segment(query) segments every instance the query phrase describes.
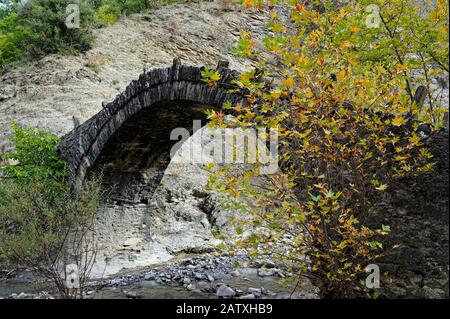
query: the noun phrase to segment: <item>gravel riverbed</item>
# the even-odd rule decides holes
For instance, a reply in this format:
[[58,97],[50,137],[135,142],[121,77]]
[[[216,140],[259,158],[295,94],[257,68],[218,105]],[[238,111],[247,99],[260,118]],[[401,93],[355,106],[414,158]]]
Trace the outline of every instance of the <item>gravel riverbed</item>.
[[[279,298],[314,299],[318,298],[318,288],[313,286],[307,279],[300,283],[294,292],[295,283],[282,285],[278,281],[286,276],[280,269],[276,268],[270,260],[265,260],[263,269],[263,263],[250,263],[246,257],[233,257],[224,255],[204,254],[183,259],[169,264],[127,273],[109,278],[89,282],[86,286],[84,298],[93,299],[115,299],[128,298],[132,299],[145,298],[201,298],[205,299],[214,298],[231,298],[246,299]],[[31,299],[54,298],[55,294],[41,290],[44,284],[41,284],[39,288],[30,281],[28,285],[23,281],[19,284],[13,280],[0,282],[0,298]],[[9,283],[9,292],[1,287],[6,288]],[[13,291],[15,285],[19,290]]]

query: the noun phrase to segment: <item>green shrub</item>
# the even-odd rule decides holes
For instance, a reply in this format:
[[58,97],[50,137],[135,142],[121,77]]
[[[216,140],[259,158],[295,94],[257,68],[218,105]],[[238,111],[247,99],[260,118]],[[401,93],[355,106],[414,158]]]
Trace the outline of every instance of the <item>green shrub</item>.
[[12,64],[20,60],[24,53],[23,42],[26,37],[30,36],[32,30],[20,24],[18,16],[16,13],[12,13],[0,20],[0,66],[8,64]]
[[[52,281],[62,298],[82,297],[83,287],[94,262],[97,248],[94,236],[93,228],[95,217],[101,206],[101,192],[100,183],[96,180],[91,180],[83,185],[74,199],[68,192],[50,199],[47,193],[47,183],[43,181],[32,181],[24,185],[20,185],[11,179],[0,181],[0,255],[2,262],[15,269],[20,268],[32,269],[36,274]],[[81,286],[79,290],[69,290],[65,283],[65,269],[68,264],[76,264],[79,270]]]
[[152,1],[148,0],[126,0],[124,1],[120,1],[118,2],[122,2],[122,11],[126,14],[138,13],[139,12],[150,9]]
[[96,74],[99,74],[101,71],[100,66],[98,64],[92,63],[88,63],[86,66],[90,69]]
[[143,12],[165,5],[178,2],[178,0],[99,0],[92,2],[94,7],[99,9],[103,6],[108,6],[108,11],[118,17],[122,14],[127,15],[136,13]]
[[7,164],[4,168],[4,173],[15,179],[16,183],[20,185],[26,185],[34,181],[46,183],[45,191],[47,195],[52,196],[66,192],[68,187],[65,181],[67,174],[65,163],[59,159],[56,149],[56,145],[59,141],[59,138],[49,132],[35,128],[22,128],[13,123],[12,129],[13,131],[12,140],[15,144],[15,148],[13,152],[4,155],[4,159],[9,159],[11,164]]
[[98,22],[100,26],[109,25],[116,23],[119,18],[120,14],[120,10],[116,7],[118,6],[113,6],[109,4],[102,4],[97,10],[97,12]]
[[[29,36],[24,39],[24,44],[30,54],[36,57],[51,53],[72,53],[83,52],[90,49],[93,43],[93,36],[90,28],[96,25],[96,17],[95,12],[89,3],[83,0],[30,0],[19,9],[18,13],[20,20],[34,32]],[[66,25],[66,19],[68,15],[65,10],[69,4],[78,4],[80,12],[80,28],[68,28]]]
[[20,2],[19,0],[3,0],[1,1],[0,12],[0,20],[4,18],[15,11]]
[[102,193],[99,179],[94,178],[84,183],[76,194],[72,193],[67,178],[67,170],[65,164],[58,157],[56,145],[60,139],[46,131],[33,128],[23,128],[13,125],[13,134],[12,139],[15,143],[15,150],[4,157],[8,160],[4,168],[7,178],[0,178],[0,258],[2,262],[14,268],[28,268],[53,281],[62,298],[82,297],[83,286],[78,290],[69,290],[65,284],[65,267],[69,264],[77,264],[79,271],[81,285],[87,280],[89,272],[95,259],[96,251],[93,228],[95,217],[101,206],[102,200]]

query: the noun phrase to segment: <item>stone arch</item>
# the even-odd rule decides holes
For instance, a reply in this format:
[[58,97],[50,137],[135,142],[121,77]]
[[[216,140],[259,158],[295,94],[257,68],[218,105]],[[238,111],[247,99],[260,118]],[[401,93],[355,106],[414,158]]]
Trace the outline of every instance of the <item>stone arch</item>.
[[219,83],[212,87],[208,86],[202,81],[201,72],[204,68],[192,66],[182,65],[180,59],[174,59],[172,67],[148,70],[140,75],[138,79],[131,82],[124,91],[111,102],[103,106],[102,110],[64,136],[62,138],[58,148],[61,158],[67,162],[69,169],[76,186],[83,181],[87,173],[96,163],[104,148],[115,134],[131,119],[136,119],[141,113],[153,108],[159,108],[163,110],[170,103],[187,103],[206,106],[214,108],[221,108],[225,102],[229,101],[233,103],[242,100],[242,95],[228,92],[232,86],[232,80],[237,77],[238,72],[228,69],[228,62],[219,62],[217,69],[221,75]]

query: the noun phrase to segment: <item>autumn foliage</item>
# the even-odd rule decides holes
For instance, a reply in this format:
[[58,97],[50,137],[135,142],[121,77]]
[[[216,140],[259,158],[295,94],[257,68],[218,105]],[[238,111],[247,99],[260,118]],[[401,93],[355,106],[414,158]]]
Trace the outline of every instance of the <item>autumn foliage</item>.
[[[378,230],[363,226],[369,210],[382,192],[387,192],[396,179],[407,176],[417,176],[433,168],[432,156],[425,146],[419,125],[424,122],[431,123],[432,129],[441,127],[443,114],[435,92],[430,85],[432,77],[448,71],[448,1],[426,1],[420,7],[417,1],[264,1],[244,0],[243,6],[267,17],[269,34],[262,39],[255,39],[251,33],[244,32],[234,51],[238,56],[252,60],[255,66],[235,81],[236,91],[246,93],[246,103],[229,106],[235,117],[234,123],[225,123],[223,114],[213,113],[210,117],[212,125],[277,128],[279,132],[279,172],[265,177],[265,182],[253,183],[259,171],[258,164],[230,178],[222,168],[211,177],[211,187],[227,195],[228,206],[242,211],[234,220],[237,234],[237,247],[249,249],[251,257],[271,254],[279,266],[291,274],[292,279],[300,281],[303,275],[311,276],[325,296],[353,296],[357,285],[370,294],[360,282],[365,276],[364,268],[378,257],[383,247],[375,238],[389,233],[389,225],[380,225]],[[429,89],[424,102],[415,98],[415,90],[420,84]],[[208,86],[221,80],[207,75]]]

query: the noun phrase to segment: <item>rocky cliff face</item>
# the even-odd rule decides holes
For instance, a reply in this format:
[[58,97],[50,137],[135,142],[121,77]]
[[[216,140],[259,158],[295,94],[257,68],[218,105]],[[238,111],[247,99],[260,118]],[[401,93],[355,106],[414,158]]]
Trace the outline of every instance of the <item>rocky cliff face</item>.
[[386,253],[380,260],[379,264],[382,275],[381,282],[383,294],[390,298],[448,298],[449,284],[448,279],[449,261],[449,130],[434,133],[426,139],[426,143],[434,157],[436,165],[434,170],[417,178],[405,178],[401,180],[388,191],[369,212],[369,225],[379,228],[381,224],[390,225],[391,229],[389,236],[381,239]]

